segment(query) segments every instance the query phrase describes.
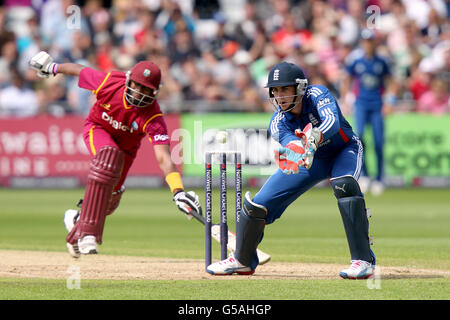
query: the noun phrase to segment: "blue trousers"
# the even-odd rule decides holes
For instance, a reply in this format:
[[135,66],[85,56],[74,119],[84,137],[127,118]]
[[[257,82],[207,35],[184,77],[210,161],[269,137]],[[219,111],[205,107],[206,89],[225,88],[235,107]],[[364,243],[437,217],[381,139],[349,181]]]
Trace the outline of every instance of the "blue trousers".
[[[330,178],[335,178],[343,176],[352,176],[357,180],[360,174],[363,161],[363,147],[361,142],[357,137],[353,137],[339,153],[329,158],[315,158],[310,169],[300,168],[298,174],[285,174],[279,169],[267,180],[258,193],[254,196],[253,201],[267,208],[268,214],[266,218],[266,224],[271,224],[283,214],[288,206],[308,190],[322,180]],[[255,251],[254,259],[250,268],[255,269],[258,264],[258,259]]]
[[357,180],[360,174],[363,161],[363,149],[362,144],[358,138],[354,137],[339,153],[329,158],[315,158],[310,169],[300,168],[298,174],[285,174],[279,169],[267,180],[258,193],[254,196],[253,201],[258,204],[263,205],[268,211],[268,215],[266,219],[268,225],[280,217],[288,206],[305,192],[324,179],[341,177],[342,176],[352,176]]
[[[365,132],[365,128],[369,123],[372,128],[372,131],[375,151],[377,162],[376,180],[382,181],[384,170],[384,156],[383,152],[384,138],[384,121],[381,109],[381,107],[374,109],[369,109],[363,106],[361,102],[355,102],[355,125],[357,133],[361,139],[362,139]],[[367,171],[366,166],[363,162],[362,175],[367,177]]]

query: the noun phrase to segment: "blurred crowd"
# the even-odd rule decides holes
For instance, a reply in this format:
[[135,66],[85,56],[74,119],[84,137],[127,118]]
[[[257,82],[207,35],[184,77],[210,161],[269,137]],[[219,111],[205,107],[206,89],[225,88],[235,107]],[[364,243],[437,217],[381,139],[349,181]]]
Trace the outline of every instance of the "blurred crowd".
[[108,1],[94,0],[79,1],[63,0],[5,0],[0,12],[0,116],[29,116],[41,113],[47,113],[57,116],[68,114],[87,114],[94,97],[89,91],[78,89],[76,78],[60,75],[43,80],[28,68],[28,60],[41,49],[49,52],[56,62],[75,62],[103,71],[131,69],[136,62],[145,59],[155,62],[163,72],[162,89],[158,97],[163,110],[167,112],[240,111],[257,112],[272,112],[265,86],[268,72],[273,65],[283,60],[296,63],[303,68],[311,84],[324,84],[341,100],[351,100],[352,96],[339,97],[342,74],[351,54],[358,49],[361,29],[372,28],[376,34],[378,53],[389,60],[396,89],[389,112],[422,112],[438,114],[450,113],[449,98],[450,41],[449,2],[444,0],[332,0],[328,1],[314,0],[115,0]]

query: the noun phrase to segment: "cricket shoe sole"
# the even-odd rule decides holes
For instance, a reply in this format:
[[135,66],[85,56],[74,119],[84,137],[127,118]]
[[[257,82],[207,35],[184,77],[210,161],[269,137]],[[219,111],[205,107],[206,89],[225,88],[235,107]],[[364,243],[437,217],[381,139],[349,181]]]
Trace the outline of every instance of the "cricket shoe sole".
[[74,258],[79,258],[80,256],[80,252],[78,247],[78,243],[73,244],[67,243],[66,244],[67,248],[70,255]]

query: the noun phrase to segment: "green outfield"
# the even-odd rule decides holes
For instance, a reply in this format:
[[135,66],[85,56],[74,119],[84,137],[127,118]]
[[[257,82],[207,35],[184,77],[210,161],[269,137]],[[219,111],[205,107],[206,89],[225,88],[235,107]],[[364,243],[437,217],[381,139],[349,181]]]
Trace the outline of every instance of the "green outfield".
[[[382,273],[375,282],[343,280],[338,277],[339,268],[348,266],[350,259],[343,227],[335,199],[330,188],[312,190],[296,201],[285,213],[281,219],[266,227],[261,249],[273,256],[268,265],[290,266],[290,274],[282,274],[284,269],[264,271],[264,277],[258,277],[258,270],[253,277],[212,277],[203,272],[204,242],[204,230],[196,220],[188,221],[176,208],[168,190],[127,190],[118,210],[107,219],[103,240],[96,264],[106,264],[92,267],[105,268],[105,274],[85,279],[81,276],[79,291],[69,289],[65,277],[47,276],[52,271],[42,267],[42,276],[37,276],[37,265],[45,265],[45,261],[25,261],[32,251],[49,257],[65,255],[65,230],[62,222],[63,212],[83,196],[83,190],[0,190],[0,256],[18,252],[17,263],[0,258],[0,299],[182,299],[194,300],[215,299],[319,299],[420,299],[450,299],[450,195],[449,190],[413,189],[389,190],[381,197],[366,196],[367,205],[372,211],[370,232],[374,239],[374,251]],[[153,278],[147,275],[145,262],[137,266],[130,264],[130,272],[139,271],[138,275],[125,280],[128,264],[117,273],[113,273],[115,266],[106,258],[116,256],[128,256],[165,261],[181,261],[178,267],[183,268],[182,261],[187,260],[194,269],[198,265],[199,271],[192,275],[168,278]],[[294,268],[303,264],[324,266],[312,274],[310,269],[306,275]],[[229,189],[229,222],[233,230],[233,191]],[[218,196],[216,192],[214,209],[218,209]],[[203,190],[196,190],[199,194],[204,202]],[[114,276],[108,279],[108,269]],[[29,272],[23,266],[24,262],[28,266]]]

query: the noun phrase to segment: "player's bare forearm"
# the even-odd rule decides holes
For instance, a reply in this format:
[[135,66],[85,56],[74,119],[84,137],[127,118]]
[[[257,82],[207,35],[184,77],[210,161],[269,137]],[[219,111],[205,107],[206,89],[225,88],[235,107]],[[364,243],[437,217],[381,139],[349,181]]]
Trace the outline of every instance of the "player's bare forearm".
[[[163,173],[163,175],[167,177],[170,173],[174,172],[178,172],[175,165],[172,161],[170,153],[169,146],[167,145],[154,145],[154,149],[156,158],[158,162],[160,168]],[[183,189],[176,189],[172,191],[175,193]]]
[[158,162],[159,166],[161,170],[165,176],[172,172],[177,171],[175,166],[172,161],[168,145],[154,145],[154,149],[156,158]]
[[71,63],[63,63],[58,65],[57,72],[59,74],[63,74],[73,76],[79,76],[82,69],[86,67],[84,66],[79,64]]

